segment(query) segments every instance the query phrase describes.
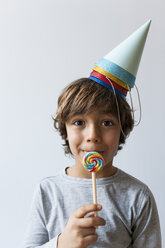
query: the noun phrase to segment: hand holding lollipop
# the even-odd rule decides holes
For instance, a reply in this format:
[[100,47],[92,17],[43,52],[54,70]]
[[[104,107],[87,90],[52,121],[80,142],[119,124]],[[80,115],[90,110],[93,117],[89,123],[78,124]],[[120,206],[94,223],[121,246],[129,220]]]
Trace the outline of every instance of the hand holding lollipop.
[[[92,172],[92,176],[93,190],[93,200],[96,205],[97,203],[97,199],[96,182],[96,173],[100,171],[101,169],[102,171],[103,166],[103,162],[104,162],[103,158],[99,153],[95,152],[89,152],[84,156],[83,161],[83,165],[88,171]],[[96,210],[95,212],[95,216],[99,215],[98,214]]]

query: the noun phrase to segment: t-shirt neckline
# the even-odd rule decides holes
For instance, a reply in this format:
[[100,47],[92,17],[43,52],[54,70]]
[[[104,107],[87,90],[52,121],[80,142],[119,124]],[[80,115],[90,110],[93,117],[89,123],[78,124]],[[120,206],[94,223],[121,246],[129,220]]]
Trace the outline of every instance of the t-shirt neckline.
[[[88,185],[92,183],[92,178],[80,178],[71,176],[67,174],[66,173],[67,168],[68,168],[70,167],[65,167],[63,170],[62,175],[64,179],[73,183],[81,184],[86,185]],[[118,177],[120,173],[120,169],[118,167],[117,170],[115,174],[109,177],[97,178],[96,177],[96,181],[97,185],[103,185],[111,183],[115,181]]]

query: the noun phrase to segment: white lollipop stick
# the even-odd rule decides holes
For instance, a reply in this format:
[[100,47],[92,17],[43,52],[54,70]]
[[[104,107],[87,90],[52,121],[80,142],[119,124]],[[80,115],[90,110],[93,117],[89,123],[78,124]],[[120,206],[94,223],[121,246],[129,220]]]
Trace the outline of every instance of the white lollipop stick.
[[[93,192],[93,200],[94,204],[97,204],[97,196],[96,181],[96,173],[94,172],[92,172],[92,178]],[[94,211],[94,216],[98,216],[98,211]]]

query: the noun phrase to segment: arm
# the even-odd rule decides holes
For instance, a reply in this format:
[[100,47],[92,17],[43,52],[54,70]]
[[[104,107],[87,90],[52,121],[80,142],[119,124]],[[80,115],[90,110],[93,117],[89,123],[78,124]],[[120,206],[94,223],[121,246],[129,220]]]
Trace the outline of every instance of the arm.
[[141,247],[150,248],[161,248],[161,239],[160,226],[158,213],[156,205],[155,200],[151,192],[147,187],[146,189],[143,193],[142,191],[141,201],[139,205],[136,221],[133,226],[133,248],[143,248]]
[[38,184],[35,188],[34,192],[30,209],[27,227],[25,240],[24,243],[24,248],[36,248],[40,247],[45,248],[55,248],[57,247],[57,243],[58,235],[51,240],[49,240],[48,232],[47,232],[45,220],[45,216],[43,206],[43,201],[44,201],[40,185]]

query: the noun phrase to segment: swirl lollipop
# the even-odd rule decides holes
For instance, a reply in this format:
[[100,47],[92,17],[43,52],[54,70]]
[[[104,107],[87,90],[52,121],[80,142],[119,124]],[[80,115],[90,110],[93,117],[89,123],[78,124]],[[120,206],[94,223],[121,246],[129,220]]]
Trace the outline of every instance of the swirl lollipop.
[[102,170],[103,166],[103,158],[99,153],[95,152],[89,152],[84,156],[83,160],[83,164],[86,169],[91,172],[100,172],[98,171]]
[[[93,192],[93,200],[96,205],[97,203],[97,199],[96,182],[96,173],[100,171],[101,169],[102,171],[103,166],[103,162],[104,162],[103,158],[99,153],[95,152],[89,152],[84,156],[83,161],[83,165],[88,171],[92,172],[92,176]],[[99,215],[98,214],[96,210],[95,212],[95,216]]]

